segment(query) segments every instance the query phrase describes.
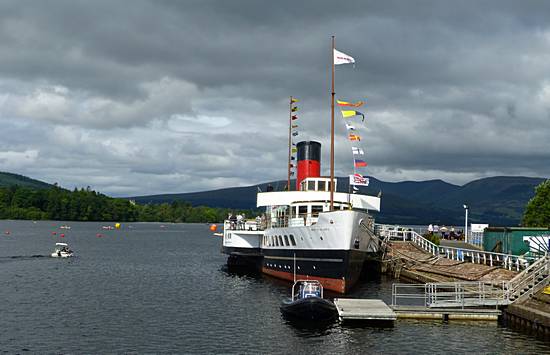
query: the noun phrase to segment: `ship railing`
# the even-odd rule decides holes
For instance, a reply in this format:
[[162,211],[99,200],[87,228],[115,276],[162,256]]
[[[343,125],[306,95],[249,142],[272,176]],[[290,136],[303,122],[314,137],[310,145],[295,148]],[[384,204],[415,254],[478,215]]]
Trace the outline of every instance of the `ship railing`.
[[245,220],[240,223],[236,221],[226,220],[224,220],[224,230],[232,230],[255,231],[261,231],[266,229],[265,223],[260,222],[262,221],[250,220]]

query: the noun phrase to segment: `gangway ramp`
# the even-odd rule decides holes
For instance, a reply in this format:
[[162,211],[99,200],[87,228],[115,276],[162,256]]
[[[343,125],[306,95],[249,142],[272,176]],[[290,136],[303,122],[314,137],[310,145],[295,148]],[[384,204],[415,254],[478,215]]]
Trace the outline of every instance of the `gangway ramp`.
[[397,319],[396,313],[383,301],[379,299],[361,299],[337,298],[333,300],[338,312],[339,318],[342,321],[375,321],[392,322]]

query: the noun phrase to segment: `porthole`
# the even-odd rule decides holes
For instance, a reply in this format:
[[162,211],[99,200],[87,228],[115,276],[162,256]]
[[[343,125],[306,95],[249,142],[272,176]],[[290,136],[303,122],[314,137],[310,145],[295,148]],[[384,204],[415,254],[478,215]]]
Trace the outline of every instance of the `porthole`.
[[289,236],[291,244],[294,246],[296,246],[296,242],[294,237],[291,233]]

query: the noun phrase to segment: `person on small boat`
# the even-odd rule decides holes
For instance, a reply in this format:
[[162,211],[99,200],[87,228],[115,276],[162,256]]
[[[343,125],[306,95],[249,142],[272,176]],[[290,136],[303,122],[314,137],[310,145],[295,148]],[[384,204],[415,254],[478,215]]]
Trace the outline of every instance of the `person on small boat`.
[[232,213],[229,217],[230,223],[230,229],[234,230],[236,229],[237,219],[236,215]]

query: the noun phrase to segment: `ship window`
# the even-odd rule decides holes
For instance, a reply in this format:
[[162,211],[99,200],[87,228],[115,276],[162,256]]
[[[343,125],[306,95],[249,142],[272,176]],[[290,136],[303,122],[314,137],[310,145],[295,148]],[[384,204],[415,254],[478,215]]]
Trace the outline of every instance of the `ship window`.
[[275,245],[274,242],[274,236],[270,236],[270,246],[274,246]]
[[289,236],[291,244],[294,246],[296,246],[296,242],[294,237],[291,233]]
[[299,216],[304,217],[307,213],[307,206],[299,206]]
[[323,211],[323,206],[321,205],[312,205],[312,216],[314,217],[318,217],[319,213]]
[[308,185],[307,190],[310,191],[314,191],[315,189],[315,181],[308,181]]
[[327,191],[330,191],[331,189],[331,183],[329,180],[327,183]]
[[279,244],[280,246],[284,246],[283,241],[281,236],[280,235],[278,236]]
[[273,236],[274,240],[274,246],[279,246],[277,236]]
[[290,246],[289,240],[287,235],[284,235],[284,241],[286,246]]
[[318,181],[318,191],[326,191],[326,186],[325,181]]

